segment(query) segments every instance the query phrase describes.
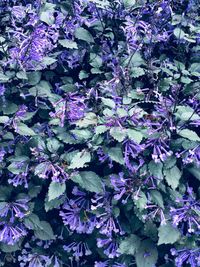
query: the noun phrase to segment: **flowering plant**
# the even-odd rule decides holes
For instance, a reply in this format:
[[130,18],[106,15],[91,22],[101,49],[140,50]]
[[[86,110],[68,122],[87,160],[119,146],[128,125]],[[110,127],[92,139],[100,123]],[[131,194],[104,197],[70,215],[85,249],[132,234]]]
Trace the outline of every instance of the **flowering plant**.
[[41,267],[77,267],[81,266],[92,267],[169,267],[200,266],[200,190],[200,138],[198,134],[200,123],[200,61],[200,19],[199,0],[58,0],[1,0],[0,5],[0,21],[1,25],[0,50],[0,266]]

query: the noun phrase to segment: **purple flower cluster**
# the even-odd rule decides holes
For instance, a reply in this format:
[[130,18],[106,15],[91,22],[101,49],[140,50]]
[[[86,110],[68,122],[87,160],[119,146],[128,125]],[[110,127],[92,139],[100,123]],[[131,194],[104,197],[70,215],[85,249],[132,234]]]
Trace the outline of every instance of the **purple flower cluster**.
[[200,171],[200,138],[198,129],[200,125],[200,69],[199,65],[200,23],[199,0],[172,1],[168,0],[153,1],[115,0],[75,0],[71,1],[57,0],[36,1],[26,0],[1,0],[0,5],[0,23],[1,27],[0,46],[0,251],[0,266],[41,267],[107,267],[200,266],[199,236],[200,230]]

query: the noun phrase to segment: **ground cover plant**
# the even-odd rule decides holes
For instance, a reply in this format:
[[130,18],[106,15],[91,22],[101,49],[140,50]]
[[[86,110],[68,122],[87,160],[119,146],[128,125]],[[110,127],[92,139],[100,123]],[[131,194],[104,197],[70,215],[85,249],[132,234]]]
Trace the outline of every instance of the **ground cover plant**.
[[200,2],[195,0],[12,0],[0,0],[0,209],[0,266],[11,267],[93,267],[165,267],[200,266],[200,171],[200,139],[198,132],[200,121],[200,61]]

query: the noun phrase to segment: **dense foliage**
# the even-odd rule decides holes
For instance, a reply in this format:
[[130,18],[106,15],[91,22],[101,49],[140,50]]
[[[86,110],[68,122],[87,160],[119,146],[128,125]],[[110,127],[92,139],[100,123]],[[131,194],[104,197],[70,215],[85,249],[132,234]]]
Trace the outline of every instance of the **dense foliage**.
[[200,122],[200,1],[194,0],[1,0],[0,5],[0,211],[0,266],[11,267],[76,267],[81,266],[92,267],[163,267],[200,266],[200,189],[200,138],[197,133]]

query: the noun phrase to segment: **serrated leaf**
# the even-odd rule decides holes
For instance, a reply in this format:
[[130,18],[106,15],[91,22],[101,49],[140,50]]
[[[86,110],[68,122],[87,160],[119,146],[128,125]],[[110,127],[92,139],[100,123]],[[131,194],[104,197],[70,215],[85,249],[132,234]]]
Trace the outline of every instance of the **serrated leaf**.
[[175,167],[176,161],[176,157],[175,156],[171,156],[167,158],[164,163],[164,167],[165,169],[169,169],[173,167],[174,165]]
[[104,133],[108,130],[108,129],[109,128],[104,125],[98,125],[97,127],[96,125],[95,132],[97,135]]
[[72,176],[71,179],[76,183],[77,183],[83,188],[91,192],[94,192],[99,193],[103,192],[103,188],[101,178],[95,173],[91,171],[81,171],[83,172],[79,172],[79,174]]
[[48,212],[49,210],[53,210],[52,209],[60,207],[60,205],[62,205],[66,199],[66,196],[64,196],[54,199],[50,201],[48,201],[48,195],[45,199],[45,205],[44,203],[45,211]]
[[48,24],[48,25],[52,25],[54,23],[55,19],[53,14],[54,10],[55,4],[50,3],[46,3],[44,4],[46,5],[42,6],[40,16],[40,20]]
[[165,178],[169,186],[171,186],[174,190],[178,187],[180,178],[181,178],[182,174],[178,167],[176,166],[173,167],[169,169],[164,169],[164,172]]
[[92,125],[96,125],[97,123],[97,118],[96,114],[92,112],[88,112],[85,116],[85,117],[79,120],[75,123],[78,127],[82,128],[86,128]]
[[42,240],[50,240],[55,239],[55,237],[51,226],[48,222],[44,221],[40,221],[40,229],[36,229],[34,232],[36,238],[38,238]]
[[177,106],[177,113],[176,111],[175,116],[179,119],[183,121],[187,121],[188,119],[192,120],[196,120],[200,119],[200,116],[193,111],[195,110],[188,106]]
[[66,184],[64,183],[54,182],[52,181],[49,186],[48,193],[48,200],[50,201],[59,197],[65,192],[66,188]]
[[108,98],[104,98],[102,97],[101,99],[104,105],[110,107],[111,108],[115,108],[115,103],[112,99]]
[[3,124],[8,122],[9,121],[9,117],[7,116],[0,116],[0,123],[2,123]]
[[188,129],[184,129],[180,131],[179,130],[178,135],[179,135],[192,141],[200,141],[200,137],[196,134],[197,133],[193,131]]
[[162,171],[163,169],[163,165],[160,161],[160,163],[155,163],[152,159],[148,165],[148,167],[150,174],[160,179],[163,179],[163,175]]
[[62,40],[57,41],[63,46],[63,47],[71,49],[78,49],[77,43],[76,42],[71,40],[64,39]]
[[141,140],[142,142],[143,137],[144,137],[142,133],[133,129],[128,129],[127,132],[128,136],[130,139],[131,140],[139,144],[140,144]]
[[163,209],[164,209],[163,197],[162,197],[161,193],[157,190],[151,190],[150,193],[151,196],[153,201]]
[[139,196],[136,198],[133,197],[134,202],[137,208],[141,211],[145,209],[147,202],[147,198],[145,194],[141,191],[140,190]]
[[140,246],[137,252],[136,253],[135,258],[136,256],[136,261],[137,267],[151,267],[155,266],[156,263],[158,258],[158,252],[153,242],[149,239],[142,241]]
[[30,128],[25,124],[23,123],[18,123],[17,125],[16,132],[21,135],[29,136],[33,136],[37,134]]
[[82,70],[81,70],[79,74],[79,79],[82,80],[89,77],[89,75],[86,71]]
[[144,69],[140,67],[134,67],[132,68],[131,69],[131,77],[136,78],[137,78],[144,75],[145,73]]
[[72,158],[71,163],[68,168],[71,169],[81,168],[85,167],[85,164],[90,162],[91,160],[91,156],[90,152],[84,150],[84,151],[79,152]]
[[174,244],[180,237],[181,236],[179,231],[177,230],[179,229],[174,228],[170,223],[166,223],[166,224],[160,226],[158,230],[158,237],[159,235],[158,245],[165,244]]
[[131,235],[120,242],[119,249],[118,249],[120,253],[130,255],[135,255],[135,254],[139,247],[141,242],[139,237],[133,234]]
[[90,43],[94,42],[93,36],[91,35],[89,31],[81,27],[80,27],[76,29],[75,32],[75,37],[80,40],[87,41],[85,42]]
[[123,150],[119,147],[112,147],[108,149],[107,148],[106,152],[110,158],[112,160],[123,165],[124,165],[124,159],[122,151]]
[[110,130],[110,134],[113,138],[119,142],[122,142],[126,137],[126,130],[119,127],[112,127]]
[[55,138],[51,138],[47,140],[47,146],[48,150],[52,153],[56,153],[61,146],[61,143]]
[[2,73],[0,73],[0,82],[7,82],[9,79],[9,77]]

